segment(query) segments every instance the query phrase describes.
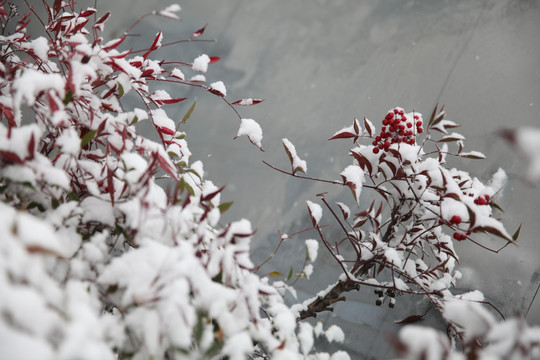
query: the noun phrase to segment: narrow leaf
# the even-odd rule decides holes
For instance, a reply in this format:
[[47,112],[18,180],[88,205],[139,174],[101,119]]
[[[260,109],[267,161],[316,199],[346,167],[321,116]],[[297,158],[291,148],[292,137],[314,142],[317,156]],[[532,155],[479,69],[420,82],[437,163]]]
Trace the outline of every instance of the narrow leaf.
[[522,222],[516,231],[512,236],[512,239],[515,241],[517,241],[518,237],[519,237],[522,225]]
[[206,28],[207,24],[205,26],[201,28],[196,31],[191,35],[191,39],[193,39],[202,35],[204,32]]
[[91,130],[84,135],[81,140],[81,147],[85,147],[93,138],[97,132],[97,130]]
[[196,101],[194,101],[190,108],[186,113],[183,118],[182,117],[181,123],[185,123],[190,117],[192,113],[194,110],[196,103]]
[[218,207],[219,210],[221,214],[225,213],[233,204],[235,202],[231,201],[229,202],[221,203]]

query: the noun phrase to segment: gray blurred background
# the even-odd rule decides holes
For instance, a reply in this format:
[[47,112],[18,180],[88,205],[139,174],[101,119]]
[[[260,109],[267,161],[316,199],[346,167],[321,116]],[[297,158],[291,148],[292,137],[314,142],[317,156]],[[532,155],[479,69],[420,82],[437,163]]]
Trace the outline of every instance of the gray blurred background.
[[[232,141],[241,122],[224,103],[207,92],[181,87],[169,90],[176,96],[190,96],[190,100],[169,109],[170,115],[180,119],[194,100],[198,100],[195,110],[185,128],[194,160],[203,160],[207,176],[219,186],[227,185],[221,201],[235,201],[225,220],[248,218],[259,231],[254,239],[254,261],[259,262],[271,253],[279,241],[278,229],[289,234],[307,227],[309,222],[304,201],[315,201],[317,192],[328,191],[328,200],[351,200],[348,189],[334,188],[292,178],[274,171],[263,164],[263,159],[283,169],[290,169],[281,141],[285,137],[294,143],[300,156],[306,160],[309,176],[333,179],[352,161],[348,155],[349,141],[326,141],[334,132],[365,116],[378,125],[387,110],[396,106],[418,111],[428,117],[436,103],[446,104],[447,118],[462,125],[458,130],[467,138],[466,149],[480,151],[489,156],[487,160],[452,161],[450,165],[463,168],[486,182],[500,166],[508,172],[509,182],[499,203],[505,211],[501,216],[511,234],[523,222],[519,245],[508,247],[498,254],[489,253],[467,242],[456,244],[465,278],[459,283],[461,291],[478,288],[508,317],[516,311],[526,316],[529,324],[540,324],[540,300],[533,301],[540,282],[540,192],[538,186],[527,182],[521,175],[526,165],[497,134],[500,129],[531,125],[540,126],[540,0],[345,1],[341,0],[187,0],[180,2],[182,23],[154,17],[146,18],[133,32],[142,36],[130,38],[128,45],[139,49],[149,46],[157,30],[163,30],[166,42],[188,38],[192,32],[208,24],[204,38],[216,40],[210,43],[184,43],[162,49],[155,57],[190,62],[201,53],[221,57],[221,61],[211,65],[206,75],[209,83],[224,80],[230,101],[248,97],[266,99],[257,106],[239,109],[243,117],[256,119],[264,130],[263,153],[251,145],[245,137]],[[337,303],[334,313],[320,314],[326,328],[334,323],[341,325],[346,334],[345,346],[353,359],[370,357],[387,358],[393,356],[387,345],[387,337],[400,329],[393,321],[424,310],[426,305],[420,298],[398,299],[397,308],[375,307],[375,297],[370,289],[362,289],[359,293],[349,294],[347,303]],[[111,36],[118,36],[143,13],[164,8],[170,1],[153,2],[138,0],[98,0],[97,7],[101,14],[108,8],[113,14],[106,31]],[[299,300],[313,295],[335,280],[340,271],[322,249],[312,280],[298,282]],[[286,243],[276,260],[264,268],[288,273],[291,263],[299,270],[304,257],[303,240],[316,237],[316,233],[305,233]],[[484,245],[497,249],[503,244],[490,238],[480,238]],[[436,316],[425,321],[437,325]],[[328,237],[338,231],[328,227]]]

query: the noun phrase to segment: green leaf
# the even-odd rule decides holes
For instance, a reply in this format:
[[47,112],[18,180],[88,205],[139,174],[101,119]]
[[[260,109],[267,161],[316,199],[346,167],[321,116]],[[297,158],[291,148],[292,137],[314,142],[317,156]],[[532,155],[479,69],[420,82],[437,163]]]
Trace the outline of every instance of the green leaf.
[[204,317],[205,319],[204,313],[200,312],[198,312],[197,317],[197,322],[194,329],[194,337],[197,344],[200,343],[201,338],[202,338],[204,327]]
[[45,212],[46,210],[43,206],[43,205],[34,201],[28,205],[27,209],[31,209],[36,208],[41,212]]
[[221,214],[225,213],[233,204],[235,202],[231,201],[230,202],[226,202],[219,205],[218,208]]
[[85,147],[93,138],[96,135],[97,131],[98,130],[91,130],[82,137],[81,142],[81,147]]
[[118,85],[118,96],[121,97],[123,96],[125,92],[124,93],[124,89],[123,87],[119,82]]
[[285,275],[277,271],[273,271],[267,274],[271,277],[277,277]]
[[63,104],[66,105],[70,103],[73,97],[73,92],[70,90],[69,89],[66,93],[65,98],[63,100]]
[[287,276],[287,281],[288,281],[292,278],[293,274],[293,267],[291,266],[290,270]]
[[516,231],[512,236],[512,239],[515,241],[517,241],[518,237],[519,237],[522,225],[522,222]]
[[133,119],[130,124],[131,125],[135,125],[138,121],[139,120],[137,116],[135,115]]
[[196,101],[195,100],[190,108],[184,116],[181,121],[181,123],[185,123],[190,117],[195,107],[196,103]]
[[193,169],[187,169],[187,172],[191,173],[198,177],[198,178],[202,180],[201,176]]
[[79,195],[74,192],[69,192],[67,195],[67,197],[69,200],[76,201],[80,201]]
[[491,207],[496,209],[502,212],[504,212],[504,210],[496,203],[492,201],[491,200],[489,205],[491,206]]
[[53,209],[56,209],[59,205],[59,203],[57,199],[53,198],[51,200],[51,205]]

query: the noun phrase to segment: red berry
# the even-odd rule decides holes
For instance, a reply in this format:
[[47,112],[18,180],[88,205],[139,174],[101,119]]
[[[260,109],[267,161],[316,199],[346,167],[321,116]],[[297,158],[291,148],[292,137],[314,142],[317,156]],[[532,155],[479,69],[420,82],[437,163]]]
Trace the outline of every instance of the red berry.
[[388,120],[386,119],[385,118],[382,122],[382,123],[384,126],[388,125]]
[[371,143],[375,146],[378,144],[378,141],[375,140]]
[[381,136],[376,136],[376,138],[375,138],[377,142],[381,140]]
[[422,133],[423,131],[423,127],[422,129],[421,127],[417,129],[418,134],[419,133]]
[[419,116],[418,115],[414,115],[414,119],[417,120],[419,119]]
[[384,146],[381,142],[378,146],[378,148],[382,150]]
[[453,235],[453,238],[456,240],[461,241],[466,239],[466,236],[463,235],[457,232],[456,231]]
[[407,128],[412,128],[413,124],[411,123],[407,123]]
[[484,195],[484,197],[487,203],[489,203],[490,197],[489,195]]
[[422,122],[421,121],[417,121],[416,124],[417,128],[418,127],[422,126]]
[[482,197],[478,197],[478,198],[474,200],[475,204],[480,205],[487,205],[487,203],[486,199]]
[[451,223],[460,224],[462,220],[460,216],[454,215],[451,219]]
[[394,114],[398,114],[399,112],[399,110],[397,109],[395,109],[393,110]]
[[378,147],[374,147],[373,149],[373,153],[376,154],[378,154],[380,150],[379,149]]

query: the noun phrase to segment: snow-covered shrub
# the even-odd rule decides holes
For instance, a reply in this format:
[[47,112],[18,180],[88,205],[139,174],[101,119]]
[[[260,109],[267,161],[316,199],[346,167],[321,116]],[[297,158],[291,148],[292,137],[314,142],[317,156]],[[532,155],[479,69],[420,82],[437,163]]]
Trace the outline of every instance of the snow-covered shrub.
[[[291,164],[291,171],[280,170],[269,164],[272,168],[295,177],[312,181],[319,181],[349,188],[352,196],[351,203],[360,209],[352,212],[350,206],[339,201],[332,207],[323,194],[318,195],[322,206],[311,201],[307,202],[308,213],[323,245],[328,249],[343,271],[338,281],[314,297],[292,307],[300,320],[315,316],[321,311],[332,311],[336,302],[345,301],[344,293],[364,287],[373,287],[376,295],[375,303],[379,306],[386,302],[390,308],[395,307],[396,299],[405,294],[425,295],[447,322],[450,337],[427,328],[405,326],[395,344],[404,359],[464,359],[464,354],[470,359],[531,359],[538,356],[540,329],[528,328],[524,322],[516,319],[498,323],[493,315],[483,307],[484,297],[478,290],[459,295],[451,292],[462,275],[458,269],[458,258],[453,241],[469,241],[489,251],[499,251],[488,248],[476,235],[480,233],[498,236],[508,245],[518,239],[519,229],[511,236],[496,216],[498,207],[496,201],[506,180],[505,172],[500,168],[487,184],[466,172],[449,166],[450,157],[481,159],[485,156],[477,151],[464,152],[464,136],[452,130],[458,126],[455,122],[445,119],[444,109],[434,109],[428,121],[424,122],[422,115],[416,112],[407,113],[397,106],[384,116],[380,133],[368,119],[354,120],[352,125],[335,133],[330,139],[352,139],[354,146],[348,151],[354,161],[340,173],[341,180],[318,179],[298,174],[307,170],[307,163],[298,157],[295,147],[287,138],[282,141]],[[341,238],[328,238],[322,224],[323,206],[342,232]],[[523,336],[516,336],[510,340],[499,337],[506,328],[519,328]],[[420,320],[426,315],[413,314],[399,323],[406,324]],[[362,195],[366,190],[372,193],[374,200],[366,202]]]
[[[226,87],[220,80],[206,86],[207,66],[220,58],[202,55],[189,63],[152,58],[155,50],[162,46],[163,36],[160,31],[144,51],[120,50],[130,30],[117,39],[106,41],[100,35],[110,14],[100,14],[93,8],[77,10],[73,1],[56,1],[21,17],[16,6],[0,2],[0,17],[3,32],[0,41],[0,359],[206,359],[214,356],[242,360],[249,356],[279,359],[301,358],[312,351],[314,328],[297,326],[294,314],[284,303],[278,289],[254,273],[250,255],[251,225],[246,219],[222,225],[219,216],[231,204],[219,202],[222,189],[205,179],[202,162],[189,163],[191,154],[179,122],[168,117],[165,106],[186,100],[180,95],[186,86],[196,86],[221,98],[231,107],[257,104],[261,100],[245,99],[230,103],[226,98]],[[260,148],[262,133],[255,120],[241,119],[238,136],[245,135]],[[33,38],[26,30],[30,20],[43,23],[45,36]],[[152,122],[157,142],[138,133],[139,122]],[[172,5],[154,15],[178,21],[179,5]],[[174,97],[158,86],[162,83],[178,85]],[[203,34],[204,28],[194,32],[191,40]],[[184,72],[197,74],[187,81]]]

